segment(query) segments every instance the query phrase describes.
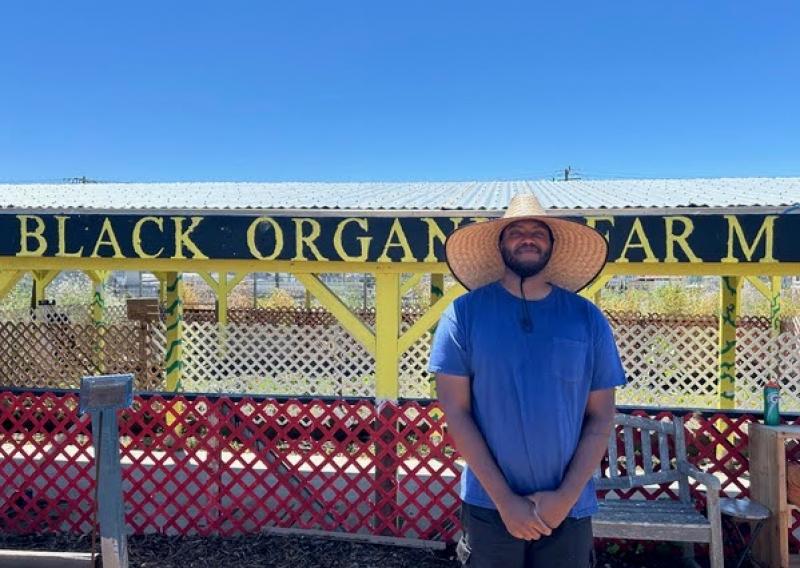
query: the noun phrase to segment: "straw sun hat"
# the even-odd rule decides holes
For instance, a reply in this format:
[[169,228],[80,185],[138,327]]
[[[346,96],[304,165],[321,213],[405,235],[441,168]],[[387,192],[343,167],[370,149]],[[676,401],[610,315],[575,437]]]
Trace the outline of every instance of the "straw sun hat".
[[607,260],[608,246],[604,237],[596,230],[578,222],[547,215],[537,198],[532,194],[519,194],[512,199],[503,218],[469,225],[454,231],[445,242],[446,261],[455,278],[468,289],[474,289],[499,280],[504,276],[505,268],[499,245],[500,234],[506,226],[521,220],[535,220],[546,224],[552,232],[554,242],[550,260],[541,273],[547,282],[572,291],[578,291],[585,287],[597,277]]

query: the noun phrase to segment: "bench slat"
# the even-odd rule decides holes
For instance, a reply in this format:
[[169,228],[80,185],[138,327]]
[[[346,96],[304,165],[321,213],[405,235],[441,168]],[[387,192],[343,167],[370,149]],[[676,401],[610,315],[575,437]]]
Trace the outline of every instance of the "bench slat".
[[626,466],[627,476],[636,475],[636,463],[634,447],[634,437],[633,428],[630,426],[625,426],[623,430],[624,436],[624,443],[626,462]]
[[680,542],[699,542],[703,543],[710,542],[711,526],[701,527],[662,526],[652,525],[633,525],[622,523],[606,523],[601,521],[597,522],[593,518],[592,525],[594,538],[618,538],[625,539],[671,541]]
[[651,525],[666,526],[687,526],[706,527],[710,525],[706,518],[698,513],[688,513],[690,512],[660,510],[648,511],[643,510],[634,512],[628,511],[612,511],[602,510],[593,517],[593,522]]
[[696,512],[696,509],[691,505],[669,499],[646,500],[644,499],[607,499],[600,501],[600,508],[605,511],[628,511],[655,510]]
[[667,471],[661,471],[643,475],[627,476],[617,476],[613,478],[605,478],[595,479],[595,488],[600,490],[629,488],[664,483],[671,483],[675,481],[679,481],[682,476],[677,470],[669,470]]
[[675,430],[672,421],[662,420],[655,420],[647,418],[622,414],[617,414],[614,421],[616,425],[627,426],[639,429],[647,429],[656,432],[661,432],[669,434],[674,434]]
[[653,471],[651,437],[651,431],[643,429],[641,431],[643,465],[645,474],[651,474]]
[[667,435],[663,432],[660,432],[658,436],[659,442],[659,446],[660,468],[661,471],[667,471],[670,469],[669,448]]
[[618,477],[617,435],[616,428],[612,428],[611,432],[609,436],[608,447],[609,475],[609,478],[614,478]]

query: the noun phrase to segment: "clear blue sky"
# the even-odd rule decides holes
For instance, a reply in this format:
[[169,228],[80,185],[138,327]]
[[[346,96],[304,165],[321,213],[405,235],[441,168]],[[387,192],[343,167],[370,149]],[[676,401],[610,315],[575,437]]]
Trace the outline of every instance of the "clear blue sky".
[[52,0],[4,2],[0,8],[0,181],[53,181],[80,174],[105,181],[208,180],[442,180],[548,178],[568,164],[588,177],[800,176],[800,1],[635,0],[521,2],[428,0],[193,2],[164,1],[90,2]]

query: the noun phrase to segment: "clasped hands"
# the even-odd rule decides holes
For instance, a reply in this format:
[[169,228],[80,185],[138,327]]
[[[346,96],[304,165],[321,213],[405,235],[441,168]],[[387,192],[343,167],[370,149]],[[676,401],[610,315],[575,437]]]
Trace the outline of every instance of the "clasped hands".
[[542,491],[525,496],[513,495],[503,505],[498,507],[498,511],[509,533],[516,538],[527,540],[537,540],[543,536],[549,536],[565,519],[572,505],[569,499],[558,491]]

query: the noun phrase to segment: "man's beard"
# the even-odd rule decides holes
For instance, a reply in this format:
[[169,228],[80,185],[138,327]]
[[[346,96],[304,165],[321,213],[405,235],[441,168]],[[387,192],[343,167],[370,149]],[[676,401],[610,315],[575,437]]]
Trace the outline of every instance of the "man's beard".
[[524,279],[534,276],[539,273],[544,269],[551,257],[551,249],[541,251],[540,258],[535,261],[527,262],[521,261],[514,257],[513,253],[505,247],[501,246],[500,248],[503,261],[507,267],[521,278]]

